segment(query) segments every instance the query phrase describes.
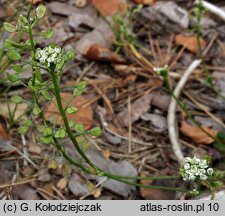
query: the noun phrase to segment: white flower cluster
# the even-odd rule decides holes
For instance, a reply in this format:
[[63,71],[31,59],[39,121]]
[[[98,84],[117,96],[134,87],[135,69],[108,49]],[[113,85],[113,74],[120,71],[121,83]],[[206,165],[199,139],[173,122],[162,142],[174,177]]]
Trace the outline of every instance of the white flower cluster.
[[192,181],[200,179],[201,180],[205,180],[210,176],[212,175],[214,171],[213,170],[212,168],[209,168],[208,161],[205,159],[199,159],[195,157],[191,158],[190,157],[186,157],[184,160],[184,164],[181,166],[180,171],[181,175],[185,181],[191,180]]
[[54,47],[54,48],[50,46],[48,47],[46,47],[43,49],[38,48],[36,51],[35,58],[39,60],[41,64],[46,65],[49,67],[51,63],[55,64],[59,64],[62,60],[62,49],[59,47]]
[[196,189],[194,189],[189,192],[191,195],[198,195],[199,193],[200,192]]
[[168,66],[166,65],[162,67],[154,67],[153,70],[158,73],[161,74],[159,73],[163,70],[168,70]]

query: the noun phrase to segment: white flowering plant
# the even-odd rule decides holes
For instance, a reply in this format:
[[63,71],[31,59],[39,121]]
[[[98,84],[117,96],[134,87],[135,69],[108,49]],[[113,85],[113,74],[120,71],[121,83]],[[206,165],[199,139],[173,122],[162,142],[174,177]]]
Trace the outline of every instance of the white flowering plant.
[[208,163],[207,159],[200,159],[195,157],[191,158],[192,157],[186,157],[184,160],[184,164],[181,166],[180,171],[182,177],[184,181],[191,181],[202,180],[206,180],[213,175],[214,171],[213,169],[209,167],[209,161]]
[[60,48],[62,47],[54,46],[56,47],[50,46],[49,47],[45,47],[44,49],[37,48],[36,50],[35,57],[41,64],[45,66],[50,67],[51,64],[54,65],[60,64],[63,58],[63,49]]
[[[219,172],[214,170],[213,168],[209,167],[209,161],[210,163],[209,157],[206,157],[202,159],[196,158],[195,156],[193,157],[188,157],[184,158],[184,162],[181,166],[180,169],[180,174],[183,180],[185,181],[194,182],[198,185],[204,182],[204,185],[211,190],[213,190],[219,187],[221,187],[223,180],[224,182],[224,178],[223,176],[221,180]],[[179,106],[185,114],[186,117],[194,124],[204,133],[208,136],[215,140],[216,147],[224,148],[224,140],[225,140],[223,136],[222,137],[220,131],[215,138],[203,127],[201,125],[188,111],[186,103],[183,102],[176,97],[170,84],[169,75],[169,67],[166,65],[162,67],[154,67],[154,71],[164,80],[166,87],[170,94],[176,101]],[[195,188],[189,192],[192,195],[196,195],[200,192]],[[218,176],[219,178],[220,180],[218,180]]]
[[201,185],[205,186],[212,191],[212,195],[214,196],[214,190],[220,188],[223,184],[224,177],[222,176],[220,172],[216,171],[212,168],[209,166],[210,162],[210,157],[206,156],[202,159],[198,158],[194,157],[188,157],[184,158],[184,163],[181,165],[180,170],[180,174],[183,180],[185,181],[194,182],[194,189],[190,190],[189,194],[194,196],[199,194],[200,193]]
[[[37,118],[41,123],[38,128],[41,128],[41,135],[39,140],[41,144],[52,145],[58,153],[63,157],[65,172],[68,176],[72,171],[70,165],[76,166],[79,170],[89,174],[107,177],[117,181],[139,187],[168,190],[174,191],[189,192],[189,189],[173,187],[168,187],[142,184],[137,181],[141,180],[174,179],[179,179],[183,178],[184,181],[207,181],[212,177],[216,176],[216,172],[210,167],[207,160],[194,158],[186,158],[180,170],[180,174],[175,176],[152,176],[147,177],[133,176],[122,176],[102,170],[92,161],[88,157],[82,147],[78,142],[77,137],[85,135],[90,135],[96,137],[101,136],[101,130],[98,126],[86,131],[84,126],[78,122],[73,122],[69,121],[66,114],[73,114],[80,110],[72,105],[68,102],[66,108],[63,107],[63,99],[60,94],[62,90],[60,86],[60,82],[64,67],[69,61],[73,61],[76,53],[71,49],[66,51],[61,47],[56,44],[51,44],[47,47],[41,48],[39,43],[34,39],[33,29],[45,15],[47,8],[43,5],[39,5],[32,14],[32,3],[26,16],[20,15],[17,21],[17,25],[5,22],[4,29],[11,33],[17,32],[22,35],[25,34],[29,37],[27,41],[19,42],[7,39],[4,43],[4,51],[12,62],[11,67],[15,73],[7,73],[8,80],[14,85],[23,85],[30,91],[32,96],[31,108],[28,113],[27,119],[20,124],[17,131],[21,134],[27,134],[30,127],[36,127]],[[46,118],[42,108],[43,103],[52,102],[55,98],[56,105],[63,121],[60,127],[54,122],[49,122]],[[81,160],[75,160],[65,149],[60,141],[63,139],[70,139],[74,146],[75,150],[79,153]],[[84,81],[72,87],[73,99],[82,94],[88,82]],[[20,78],[20,73],[22,72],[25,65],[30,66],[31,78],[26,82]],[[40,36],[44,40],[48,40],[54,36],[54,29],[41,32]],[[161,68],[154,69],[163,77],[167,77],[168,66]],[[12,101],[17,104],[24,102],[22,96],[11,97]],[[53,155],[49,164],[49,168],[58,167],[56,162]],[[41,69],[47,71],[49,79],[42,79]],[[22,58],[24,53],[29,53],[32,58]],[[212,182],[209,187],[213,187]]]

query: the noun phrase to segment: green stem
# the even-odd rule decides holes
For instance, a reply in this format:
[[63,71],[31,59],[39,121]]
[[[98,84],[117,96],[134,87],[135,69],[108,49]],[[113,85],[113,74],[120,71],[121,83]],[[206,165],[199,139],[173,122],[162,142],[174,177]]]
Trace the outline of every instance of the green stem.
[[201,126],[201,124],[193,118],[193,117],[187,110],[185,105],[175,96],[173,91],[171,87],[168,79],[168,75],[167,75],[163,77],[166,84],[166,86],[169,91],[169,92],[174,99],[175,99],[177,103],[180,107],[185,113],[185,114],[188,118],[189,119],[204,133],[208,136],[214,140],[215,140],[220,143],[221,143],[219,139],[218,138],[213,136]]
[[32,28],[30,24],[29,27],[29,31],[28,31],[30,43],[31,44],[31,48],[32,64],[32,69],[34,73],[32,81],[33,86],[35,83],[36,78],[40,81],[42,81],[42,78],[40,70],[38,66],[37,67],[37,62],[35,60],[35,46],[33,38]]
[[81,170],[83,170],[85,172],[90,174],[91,173],[87,170],[89,169],[87,169],[79,163],[71,158],[65,151],[66,150],[62,147],[63,146],[59,144],[56,138],[53,137],[53,142],[54,140],[55,145],[57,148],[62,154],[65,159],[69,161],[69,162],[77,167],[81,168]]
[[78,152],[85,160],[88,164],[98,172],[100,171],[89,159],[84,153],[77,142],[73,134],[70,129],[69,124],[67,120],[66,114],[62,104],[60,93],[60,90],[58,84],[57,79],[55,75],[55,69],[54,67],[50,67],[50,72],[52,79],[52,80],[54,87],[55,95],[58,106],[58,108],[62,117],[66,130],[68,135]]
[[[125,176],[120,176],[105,172],[98,167],[91,161],[90,160],[82,150],[76,140],[76,139],[70,129],[66,114],[62,104],[60,93],[60,89],[58,83],[57,78],[55,74],[55,66],[51,66],[50,68],[50,72],[52,80],[54,87],[55,95],[59,111],[62,117],[66,131],[74,146],[78,152],[82,157],[88,165],[89,165],[96,170],[97,174],[99,174],[106,177],[131,185],[141,187],[154,189],[158,189],[174,191],[178,191],[187,192],[188,190],[180,188],[167,187],[159,186],[152,186],[136,183],[132,181],[126,180],[129,179],[134,179],[138,180],[139,179],[143,179],[143,177]],[[73,165],[77,166],[79,165],[73,161],[64,151],[60,151],[70,163],[71,162]],[[160,175],[159,177],[152,177],[154,178],[148,177],[144,177],[144,179],[161,179]],[[79,167],[86,171],[86,172],[90,173],[87,169],[80,165],[79,166]],[[164,176],[161,178],[166,179],[172,178],[171,177],[169,176]],[[172,176],[173,179],[174,178],[180,178],[177,176]],[[57,145],[58,149],[62,150],[59,145]]]

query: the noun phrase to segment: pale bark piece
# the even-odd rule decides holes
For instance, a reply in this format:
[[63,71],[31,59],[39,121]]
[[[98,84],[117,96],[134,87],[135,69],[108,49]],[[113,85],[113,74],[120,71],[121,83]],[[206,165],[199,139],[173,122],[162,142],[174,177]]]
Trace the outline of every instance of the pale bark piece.
[[98,21],[96,23],[95,29],[100,32],[101,32],[104,37],[106,43],[108,48],[110,48],[111,47],[114,40],[115,40],[115,36],[112,30],[109,25],[102,17],[98,17]]
[[186,29],[188,27],[189,23],[189,17],[188,12],[179,6],[173,1],[170,1],[166,2],[157,2],[153,7],[159,11],[161,13],[165,15],[168,19]]
[[109,45],[105,40],[104,36],[103,35],[100,31],[96,30],[93,30],[93,31],[84,35],[75,45],[76,50],[81,54],[84,55],[91,46],[95,44],[98,44],[104,47],[110,47],[110,43]]
[[87,183],[76,173],[73,173],[69,180],[68,186],[70,190],[74,195],[78,197],[83,196],[89,192],[87,187]]
[[[24,103],[22,103],[17,105],[17,108],[15,112],[14,117],[15,120],[19,118],[21,116],[22,116],[21,120],[25,120],[26,112],[28,108],[28,104]],[[7,103],[1,103],[0,110],[0,114],[6,117],[10,117],[9,116],[8,106]],[[9,106],[11,111],[13,111],[16,105],[15,103],[9,102]]]
[[19,199],[24,200],[38,200],[40,199],[38,195],[37,194],[36,190],[35,190],[31,187],[28,185],[24,185],[25,184],[21,185],[18,185],[13,187],[13,189],[12,193],[15,198],[16,195]]
[[86,27],[94,29],[96,25],[97,21],[97,14],[96,10],[92,7],[88,7],[86,8],[81,10],[75,13],[73,13],[69,16],[69,20],[68,24],[72,29],[77,30],[79,28],[83,27],[87,26]]
[[161,115],[155,114],[145,113],[145,114],[141,116],[141,118],[142,120],[151,122],[152,126],[154,127],[154,131],[159,132],[163,132],[167,131],[167,122],[165,117]]
[[[113,174],[125,176],[137,176],[137,173],[138,174],[136,169],[131,163],[127,161],[115,162],[110,159],[105,159],[100,152],[90,148],[85,152],[88,158],[101,169],[107,172],[109,172]],[[103,187],[120,195],[126,197],[133,191],[135,191],[135,187],[131,185],[125,184],[115,180],[111,179],[104,181],[102,179],[106,177],[99,177],[95,175],[87,175],[85,176],[89,179],[95,180],[98,182],[102,182]],[[76,160],[80,160],[80,157],[71,142],[68,142],[64,144],[65,149],[68,153],[70,155]]]
[[43,182],[50,182],[52,178],[50,174],[46,173],[42,175],[40,175],[37,179],[38,181]]
[[51,12],[59,15],[67,16],[73,13],[75,13],[79,11],[80,9],[74,7],[65,3],[55,2],[55,1],[48,4],[48,8],[49,8]]
[[[16,166],[14,162],[12,161],[1,161],[0,166],[0,170],[1,176],[0,181],[0,185],[3,184],[8,184],[12,179],[12,178],[15,174],[16,170]],[[0,139],[0,143],[1,145],[1,141]]]
[[217,72],[213,72],[212,76],[215,80],[216,81],[216,85],[219,89],[221,92],[221,93],[225,95],[225,73]]
[[41,182],[50,182],[52,178],[52,177],[48,172],[48,168],[42,168],[44,169],[40,169],[38,172],[38,175],[37,180]]
[[201,28],[205,29],[214,28],[218,25],[217,24],[213,19],[206,17],[202,17],[200,22]]
[[13,150],[13,147],[11,146],[12,142],[11,140],[5,139],[0,136],[0,152],[5,152]]
[[145,95],[138,99],[134,102],[131,105],[131,116],[129,116],[129,114],[126,108],[118,114],[118,118],[124,126],[128,127],[129,123],[129,118],[131,118],[131,121],[132,123],[136,121],[145,113],[150,109],[150,104],[152,100],[153,96],[150,94],[146,95]]
[[152,102],[151,100],[151,105],[154,106],[163,111],[168,111],[169,104],[171,99],[171,97],[172,96],[163,94],[156,92],[153,95]]

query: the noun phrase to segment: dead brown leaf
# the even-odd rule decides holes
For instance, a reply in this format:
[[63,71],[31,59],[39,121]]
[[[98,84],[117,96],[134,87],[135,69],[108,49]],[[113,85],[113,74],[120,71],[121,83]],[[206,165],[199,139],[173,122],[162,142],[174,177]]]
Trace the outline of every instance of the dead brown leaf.
[[98,44],[92,44],[86,51],[85,56],[86,58],[91,59],[97,61],[105,61],[115,63],[125,63],[125,60],[114,53],[107,48],[102,46]]
[[57,183],[57,186],[59,189],[64,190],[66,187],[68,183],[68,182],[67,178],[63,177],[65,178],[61,178]]
[[111,152],[107,149],[103,150],[102,149],[102,154],[105,159],[109,159],[111,155]]
[[133,0],[135,3],[147,5],[151,5],[155,3],[157,1],[155,0]]
[[[67,114],[67,117],[68,121],[73,119],[76,121],[74,122],[80,123],[84,125],[85,129],[88,129],[95,124],[95,121],[93,119],[93,111],[91,106],[89,105],[82,107],[87,101],[88,100],[84,97],[82,96],[78,96],[74,98],[71,103],[71,106],[74,106],[79,109],[79,111],[73,114]],[[55,98],[51,104],[46,108],[44,112],[46,118],[49,122],[52,118],[56,117],[57,119],[56,124],[60,126],[63,121],[62,118],[56,106],[55,107],[56,102]],[[66,105],[65,101],[68,102],[72,99],[72,94],[68,93],[61,93],[61,98],[63,98],[63,106],[65,109]]]
[[[210,137],[199,128],[199,127],[188,124],[185,120],[184,114],[182,114],[182,120],[180,130],[183,134],[192,140],[197,144],[210,144],[215,141],[214,140],[214,139]],[[216,137],[216,134],[219,132],[215,130],[213,130],[205,126],[202,126],[203,129],[208,132],[211,136]]]
[[0,138],[6,139],[6,141],[9,137],[9,135],[6,130],[2,125],[0,122]]
[[[149,188],[140,188],[141,195],[144,199],[149,200],[169,200],[174,199],[175,195],[175,193],[173,191],[157,190]],[[148,186],[155,185],[168,186],[168,179],[163,181],[162,180],[157,181],[147,180],[141,180],[141,184],[147,185]],[[146,173],[142,173],[141,175],[142,177],[146,177],[147,176]]]
[[[185,36],[181,34],[177,34],[175,38],[175,42],[177,45],[181,45],[188,49],[189,51],[194,53],[198,52],[199,48],[198,46],[197,35],[189,36]],[[202,38],[200,38],[201,49],[202,47],[203,49],[206,45],[206,43],[204,39]]]
[[53,186],[54,188],[54,184],[52,183],[49,183],[45,184],[42,188],[42,189],[50,194],[53,194],[54,193]]
[[109,16],[115,14],[116,12],[120,12],[124,13],[126,9],[126,4],[124,0],[94,0],[92,1],[97,10],[103,15],[105,16]]

